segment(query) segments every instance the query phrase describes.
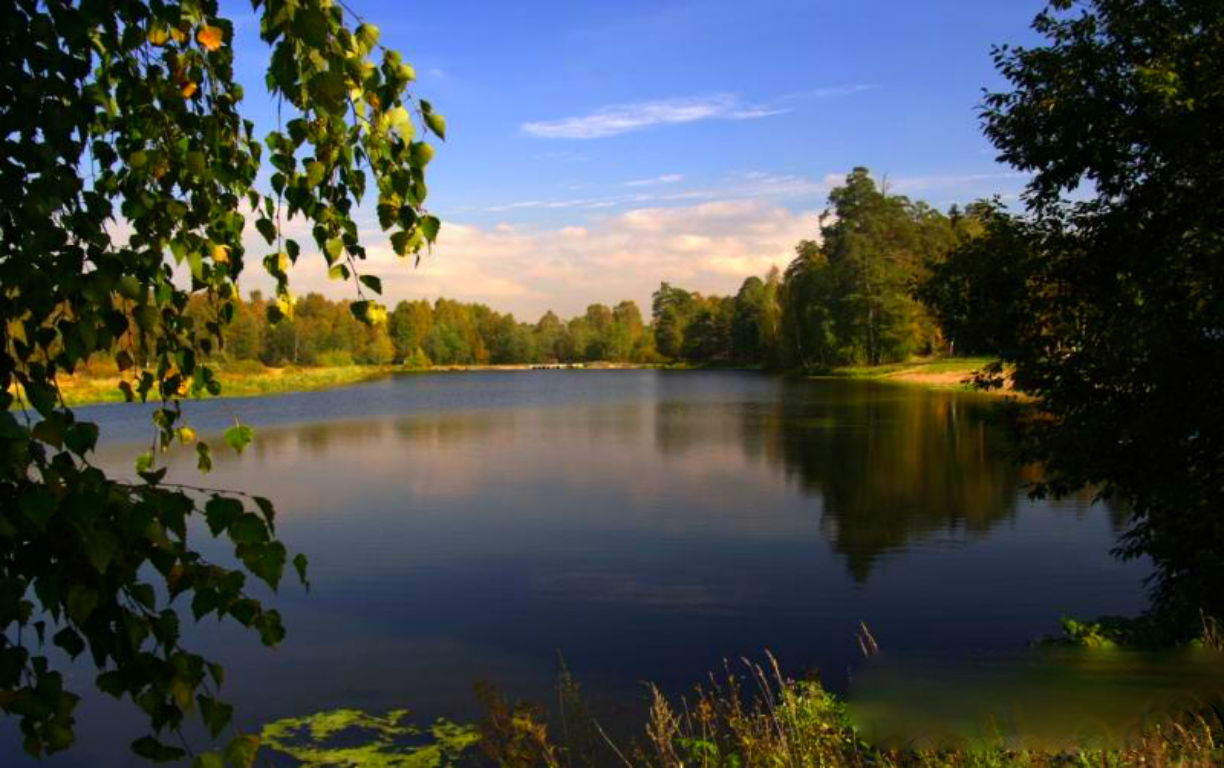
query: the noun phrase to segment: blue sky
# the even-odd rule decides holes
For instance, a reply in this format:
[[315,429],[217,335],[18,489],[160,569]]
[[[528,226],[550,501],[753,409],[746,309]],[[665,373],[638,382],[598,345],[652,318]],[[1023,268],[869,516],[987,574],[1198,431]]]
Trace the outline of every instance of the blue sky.
[[[364,232],[387,286],[387,300],[443,295],[482,302],[532,320],[548,307],[572,315],[590,303],[631,298],[644,305],[661,279],[713,293],[732,293],[746,276],[785,264],[797,239],[812,236],[830,184],[855,165],[865,165],[897,191],[939,206],[1019,191],[1025,179],[996,163],[975,117],[982,89],[1003,86],[989,59],[992,43],[1033,44],[1029,23],[1044,4],[1038,0],[807,0],[652,2],[403,2],[350,0],[349,6],[382,30],[382,43],[400,50],[417,71],[416,95],[430,100],[448,119],[448,138],[430,167],[430,209],[444,219],[441,243],[416,271],[392,259],[375,226]],[[262,130],[271,127],[269,102],[261,86],[264,51],[252,24],[240,24],[235,42],[250,106]],[[346,288],[325,282],[321,268],[299,266],[295,288],[345,296]],[[237,21],[251,14],[243,2],[224,9]]]

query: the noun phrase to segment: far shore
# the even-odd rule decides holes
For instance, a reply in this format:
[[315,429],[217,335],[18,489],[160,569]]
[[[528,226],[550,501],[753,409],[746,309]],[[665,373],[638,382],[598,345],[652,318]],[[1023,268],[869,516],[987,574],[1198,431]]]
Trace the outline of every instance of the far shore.
[[[400,374],[527,371],[536,370],[717,370],[717,367],[696,367],[683,364],[660,364],[605,362],[567,364],[517,364],[441,365],[424,368],[411,368],[394,365],[357,365],[302,367],[268,367],[253,365],[220,365],[217,375],[222,385],[222,397],[245,397],[327,389],[351,385]],[[972,390],[973,374],[989,362],[989,358],[932,358],[879,366],[843,367],[813,378],[862,379],[912,385],[941,390]],[[118,387],[121,378],[114,370],[89,372],[61,378],[59,383],[65,403],[69,406],[122,402],[124,397]],[[1008,387],[989,394],[1016,395]]]

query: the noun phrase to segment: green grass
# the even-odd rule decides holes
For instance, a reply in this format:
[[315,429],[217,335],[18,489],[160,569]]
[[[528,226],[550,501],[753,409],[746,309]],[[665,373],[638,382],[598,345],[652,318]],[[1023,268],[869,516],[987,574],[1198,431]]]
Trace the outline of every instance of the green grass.
[[[390,366],[370,366],[356,365],[329,367],[275,368],[238,364],[230,367],[220,366],[217,375],[222,385],[222,397],[246,397],[326,389],[349,385],[387,376],[398,368]],[[70,406],[123,401],[124,397],[118,386],[118,371],[94,370],[60,379],[59,384],[65,402]]]
[[498,697],[483,697],[490,713],[480,727],[479,747],[493,764],[512,767],[613,766],[620,768],[743,768],[766,766],[781,768],[990,768],[1041,768],[1057,766],[1219,766],[1224,759],[1224,726],[1218,712],[1190,713],[1153,720],[1112,748],[1069,747],[1056,751],[1015,747],[1001,741],[928,747],[874,745],[864,740],[849,720],[844,704],[815,681],[785,679],[771,657],[767,666],[747,664],[743,672],[711,677],[684,700],[670,699],[652,687],[650,710],[637,738],[614,743],[593,719],[564,668],[558,689],[559,715],[547,721],[541,709],[520,704],[510,705]]
[[831,373],[833,377],[878,379],[887,378],[902,373],[943,374],[952,373],[970,375],[992,361],[991,357],[967,357],[965,358],[939,358],[919,359],[905,362],[868,366],[844,366],[835,368]]
[[[966,357],[962,358],[922,358],[903,362],[869,366],[841,366],[816,377],[878,381],[945,390],[977,391],[971,381],[974,374],[993,361],[991,357]],[[989,391],[993,394],[1016,394],[1008,388]]]

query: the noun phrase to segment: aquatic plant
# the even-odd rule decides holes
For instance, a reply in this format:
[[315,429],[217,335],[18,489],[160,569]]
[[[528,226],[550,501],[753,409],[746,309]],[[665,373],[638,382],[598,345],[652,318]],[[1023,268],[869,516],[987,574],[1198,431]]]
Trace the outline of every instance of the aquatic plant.
[[365,768],[443,768],[458,764],[464,753],[478,741],[479,736],[475,727],[438,719],[426,730],[407,720],[408,710],[393,710],[380,717],[357,709],[339,709],[315,713],[304,717],[282,719],[263,726],[260,738],[263,747],[292,757],[303,766],[322,768],[326,766],[361,766]]

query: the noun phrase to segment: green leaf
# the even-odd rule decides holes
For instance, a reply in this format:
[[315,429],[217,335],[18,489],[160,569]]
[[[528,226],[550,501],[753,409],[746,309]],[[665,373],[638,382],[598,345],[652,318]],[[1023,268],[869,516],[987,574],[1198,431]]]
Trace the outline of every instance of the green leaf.
[[206,474],[212,470],[212,460],[209,446],[205,443],[196,443],[196,449],[198,458],[197,465],[199,471]]
[[39,413],[45,417],[51,414],[54,410],[56,402],[56,397],[54,389],[46,384],[36,381],[27,382],[24,388],[26,396],[30,403]]
[[145,736],[133,742],[130,747],[135,754],[152,762],[157,763],[169,762],[182,759],[186,756],[186,752],[182,749],[163,744],[150,736]]
[[423,142],[413,142],[410,146],[410,155],[412,164],[420,168],[425,167],[432,160],[435,155],[435,150],[430,144]]
[[78,625],[84,625],[97,606],[100,597],[96,589],[78,584],[70,588],[65,605],[68,616]]
[[363,51],[368,52],[374,48],[378,43],[380,35],[380,31],[377,26],[367,23],[362,23],[355,29],[355,36]]
[[306,575],[308,564],[307,555],[300,553],[295,555],[292,562],[294,568],[298,575],[300,583],[309,588],[309,583]]
[[251,735],[240,735],[231,740],[225,748],[225,759],[236,768],[252,768],[259,746],[259,738]]
[[36,488],[24,494],[20,499],[19,506],[24,516],[29,520],[40,530],[44,530],[48,522],[56,510],[58,505],[57,498],[48,490],[44,488]]
[[208,752],[197,755],[192,762],[192,768],[225,768],[225,761],[221,754],[213,752]]
[[75,659],[85,648],[85,643],[78,633],[70,627],[66,627],[57,632],[53,637],[53,643],[67,652],[71,658]]
[[143,474],[151,470],[154,463],[154,455],[151,451],[147,451],[137,456],[135,466],[137,473]]
[[401,230],[393,233],[390,237],[391,243],[396,254],[400,256],[406,256],[409,250],[410,233]]
[[360,275],[359,280],[362,284],[369,288],[377,294],[382,294],[382,284],[379,277],[372,275]]
[[275,517],[275,511],[274,506],[270,500],[264,497],[254,495],[253,500],[269,527],[272,529]]
[[343,239],[339,237],[334,237],[326,240],[324,247],[325,253],[329,264],[334,262],[340,258],[344,244]]
[[267,218],[258,218],[255,223],[257,231],[263,236],[267,244],[272,245],[276,240],[277,234],[277,230],[273,221]]
[[237,452],[241,454],[254,438],[254,429],[247,425],[238,424],[226,430],[224,438],[227,444]]
[[202,719],[208,727],[212,737],[215,739],[225,727],[229,725],[232,719],[233,706],[204,695],[199,695],[197,699]]
[[244,511],[243,505],[235,499],[217,496],[212,496],[205,505],[205,518],[208,526],[213,536],[217,536],[227,529]]
[[104,573],[119,551],[120,543],[116,536],[106,529],[98,529],[82,537],[82,546],[87,558],[99,573]]
[[99,674],[95,680],[95,683],[99,689],[115,698],[121,698],[126,689],[123,675],[119,671],[112,670]]
[[52,411],[47,418],[36,424],[31,431],[31,437],[44,443],[58,448],[63,445],[65,429],[65,420],[62,415]]
[[424,115],[425,121],[430,130],[434,132],[439,138],[445,140],[446,128],[446,122],[443,116],[437,113],[427,111]]
[[317,187],[324,179],[325,168],[323,164],[317,161],[311,161],[306,164],[306,176],[307,182],[310,187]]
[[264,521],[252,513],[243,513],[232,522],[228,531],[230,538],[237,544],[260,544],[269,540],[268,530]]
[[130,594],[135,601],[150,611],[155,609],[156,602],[156,595],[152,585],[145,583],[134,583],[129,589]]
[[72,425],[65,434],[65,443],[71,451],[82,457],[95,448],[99,435],[98,425],[87,422],[79,422]]
[[429,215],[421,217],[419,221],[419,226],[425,238],[431,243],[436,242],[439,232],[441,224],[440,220],[436,216]]
[[404,140],[410,140],[415,133],[415,129],[408,111],[403,106],[397,106],[387,111],[384,116],[387,126],[390,130],[397,131]]

